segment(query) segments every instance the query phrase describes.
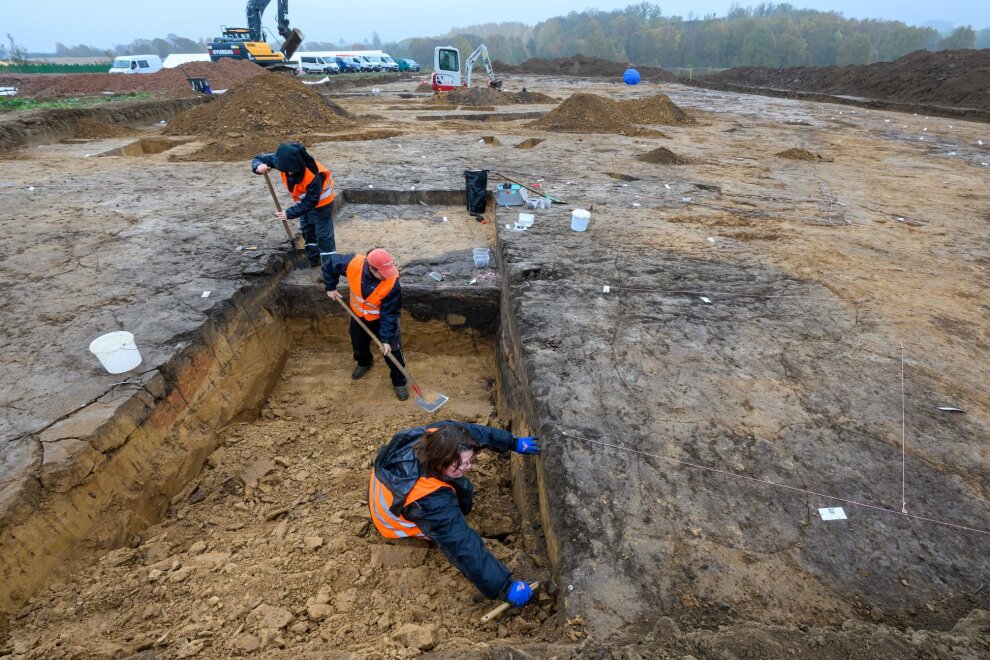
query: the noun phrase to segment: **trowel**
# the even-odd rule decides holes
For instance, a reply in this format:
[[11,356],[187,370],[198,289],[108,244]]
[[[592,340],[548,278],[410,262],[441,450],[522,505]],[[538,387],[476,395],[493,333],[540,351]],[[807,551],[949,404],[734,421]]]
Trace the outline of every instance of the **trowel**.
[[[480,618],[480,623],[484,624],[493,620],[499,616],[505,611],[511,607],[511,603],[505,602],[494,608]],[[544,591],[549,595],[553,595],[557,590],[557,584],[552,580],[546,580],[543,584]],[[542,584],[538,581],[528,583],[535,596]]]

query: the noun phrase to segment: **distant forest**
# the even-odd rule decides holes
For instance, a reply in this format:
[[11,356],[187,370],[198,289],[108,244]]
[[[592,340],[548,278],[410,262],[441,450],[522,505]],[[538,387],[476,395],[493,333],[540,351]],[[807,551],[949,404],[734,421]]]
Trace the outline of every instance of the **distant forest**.
[[[579,54],[636,65],[672,68],[728,68],[742,66],[776,67],[860,64],[893,60],[916,50],[990,48],[990,28],[975,30],[967,25],[946,34],[929,27],[913,27],[899,21],[846,19],[840,13],[798,9],[788,4],[762,4],[749,8],[733,7],[725,18],[711,15],[700,18],[663,15],[658,5],[644,2],[621,10],[573,12],[529,26],[516,22],[485,24],[456,29],[443,36],[410,38],[399,42],[383,42],[376,33],[362,43],[305,41],[303,50],[382,49],[396,57],[410,57],[429,67],[436,45],[453,45],[468,53],[484,42],[493,58],[513,65],[534,57],[549,59]],[[110,57],[121,54],[153,53],[163,56],[173,53],[206,52],[206,40],[194,40],[171,34],[164,38],[141,39],[109,49],[57,43],[55,57]],[[25,54],[8,34],[9,47],[0,47],[0,58]],[[320,25],[300,26],[309,33],[318,33]]]

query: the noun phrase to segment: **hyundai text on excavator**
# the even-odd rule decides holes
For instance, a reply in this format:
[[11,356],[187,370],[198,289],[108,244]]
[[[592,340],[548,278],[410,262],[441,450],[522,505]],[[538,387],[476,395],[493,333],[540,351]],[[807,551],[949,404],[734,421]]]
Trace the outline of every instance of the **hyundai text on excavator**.
[[271,0],[247,0],[246,12],[248,28],[230,28],[223,26],[222,37],[216,37],[207,45],[211,61],[218,61],[223,58],[242,59],[249,60],[269,69],[291,71],[295,72],[297,67],[289,61],[305,37],[299,29],[289,27],[288,15],[288,0],[278,0],[278,8],[277,31],[284,41],[279,52],[273,51],[265,39],[264,31],[262,27],[262,15]]
[[460,67],[460,51],[456,47],[448,46],[436,47],[434,55],[434,72],[431,79],[433,91],[450,91],[462,86],[470,87],[471,83],[473,67],[476,61],[481,58],[485,66],[488,77],[488,87],[500,91],[503,82],[495,76],[486,45],[482,44],[469,55],[465,62],[465,74],[462,82]]

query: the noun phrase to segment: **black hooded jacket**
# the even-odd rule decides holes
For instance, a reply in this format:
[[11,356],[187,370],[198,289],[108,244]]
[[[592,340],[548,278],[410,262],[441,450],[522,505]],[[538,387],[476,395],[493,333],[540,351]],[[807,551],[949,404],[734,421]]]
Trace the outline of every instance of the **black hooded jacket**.
[[393,495],[392,513],[415,523],[426,536],[437,545],[446,558],[488,598],[504,598],[512,581],[510,571],[488,550],[479,534],[468,525],[464,516],[471,510],[473,502],[473,487],[465,477],[455,480],[443,479],[455,489],[441,488],[406,507],[404,501],[420,476],[425,476],[414,451],[414,446],[429,428],[453,424],[465,428],[479,445],[501,453],[512,449],[515,445],[515,438],[507,431],[480,425],[447,420],[420,427],[404,430],[394,435],[390,442],[379,450],[374,463],[374,471],[377,478]]
[[323,189],[324,181],[324,175],[318,171],[317,162],[301,143],[281,143],[274,153],[259,154],[252,159],[252,169],[256,174],[258,165],[265,164],[286,174],[290,190],[303,180],[304,170],[308,169],[316,175],[313,180],[307,187],[305,197],[298,203],[285,209],[287,219],[297,219],[315,208]]

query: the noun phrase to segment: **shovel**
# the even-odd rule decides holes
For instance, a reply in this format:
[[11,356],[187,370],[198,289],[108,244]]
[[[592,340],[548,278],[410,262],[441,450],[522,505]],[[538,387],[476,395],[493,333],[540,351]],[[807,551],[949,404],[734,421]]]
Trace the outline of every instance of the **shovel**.
[[[308,259],[305,254],[304,247],[297,242],[296,238],[291,231],[285,218],[280,220],[286,232],[289,239],[290,245],[294,246],[296,253],[296,265],[304,265],[309,268]],[[270,192],[277,211],[281,212],[282,208],[275,191],[267,171],[263,173],[268,188]]]
[[[437,410],[449,400],[447,396],[428,388],[421,386],[415,382],[405,368],[390,353],[386,356],[396,366],[405,377],[409,385],[415,393],[415,402],[426,411],[431,413]],[[382,343],[343,299],[338,299],[340,304],[358,324],[375,342],[381,349]]]

